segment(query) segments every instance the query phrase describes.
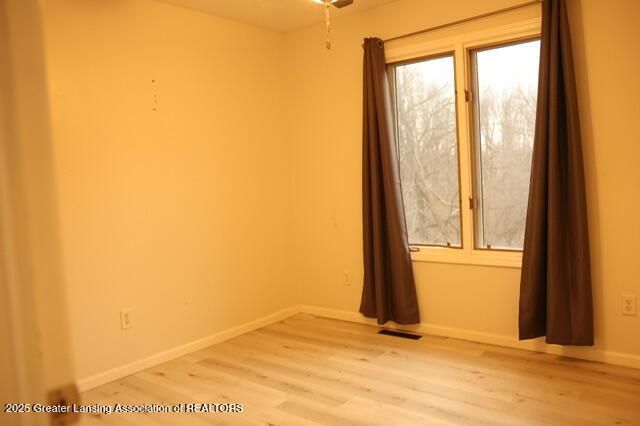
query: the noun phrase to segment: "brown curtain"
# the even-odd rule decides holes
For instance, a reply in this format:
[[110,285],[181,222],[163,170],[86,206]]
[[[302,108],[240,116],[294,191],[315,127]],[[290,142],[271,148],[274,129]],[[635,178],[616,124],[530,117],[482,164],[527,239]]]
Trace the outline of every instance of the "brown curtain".
[[408,243],[400,180],[397,149],[393,127],[390,93],[385,60],[384,43],[378,38],[369,38],[364,40],[364,96],[363,119],[363,200],[364,284],[360,312],[368,317],[377,318],[379,325],[391,321],[402,324],[420,323],[415,285]]
[[545,336],[548,343],[568,345],[593,345],[593,321],[587,212],[579,119],[570,32],[565,0],[543,0],[541,57],[535,140],[534,144],[531,181],[525,236],[521,281],[519,325],[520,340]]

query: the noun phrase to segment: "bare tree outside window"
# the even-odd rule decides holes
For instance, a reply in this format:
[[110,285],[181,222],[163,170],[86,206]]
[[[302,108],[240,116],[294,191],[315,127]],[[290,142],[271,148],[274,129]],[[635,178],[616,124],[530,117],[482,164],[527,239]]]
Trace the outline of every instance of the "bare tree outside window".
[[476,246],[487,248],[522,249],[528,199],[531,163],[535,126],[540,41],[536,40],[522,43],[475,51],[471,77],[475,80],[474,109],[476,117],[475,144],[477,210],[476,215]]
[[[470,142],[474,166],[472,176],[475,246],[479,248],[521,250],[523,245],[535,127],[540,40],[506,44],[470,51],[471,106],[469,115],[473,123]],[[410,244],[462,247],[461,212],[456,109],[455,67],[453,54],[393,66],[391,75],[394,79],[396,126],[403,198]]]
[[396,116],[403,198],[410,244],[420,245],[461,246],[460,212],[460,200],[456,119],[456,103],[454,61],[453,56],[446,56],[395,67]]

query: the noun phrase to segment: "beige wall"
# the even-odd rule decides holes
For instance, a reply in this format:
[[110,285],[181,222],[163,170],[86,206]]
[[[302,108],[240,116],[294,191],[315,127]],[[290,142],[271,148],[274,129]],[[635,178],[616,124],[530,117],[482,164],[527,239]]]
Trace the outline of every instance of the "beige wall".
[[[322,25],[283,35],[150,0],[46,0],[44,11],[63,249],[78,378],[82,378],[152,355],[298,303],[356,312],[361,292],[361,43],[363,36],[387,37],[522,2],[518,0],[453,1],[401,0],[366,12],[344,16],[334,21],[332,52],[325,51]],[[598,348],[640,356],[640,319],[620,315],[620,294],[640,294],[640,263],[635,261],[633,243],[640,238],[638,188],[640,169],[633,166],[639,154],[639,129],[630,125],[640,113],[637,101],[640,94],[632,76],[640,63],[632,53],[640,36],[640,4],[634,1],[570,0],[583,124],[592,242]],[[517,330],[519,269],[427,263],[415,263],[423,322],[434,325],[513,338]],[[474,28],[538,16],[533,8],[467,27]],[[120,331],[119,310],[132,307],[134,328]],[[341,282],[342,271],[352,271],[355,283],[345,288]]]
[[[288,124],[292,144],[295,281],[302,284],[302,303],[356,312],[359,306],[362,276],[361,257],[361,39],[367,36],[388,37],[523,2],[516,0],[470,1],[401,0],[370,11],[335,19],[333,29],[333,51],[322,50],[323,27],[317,26],[291,34],[287,40],[290,82]],[[621,316],[621,294],[640,294],[640,263],[635,259],[640,232],[638,221],[640,169],[635,165],[640,155],[640,129],[634,125],[640,115],[639,92],[634,76],[640,64],[634,52],[640,39],[640,2],[633,0],[571,0],[571,15],[578,72],[588,191],[596,317],[597,348],[640,356],[640,318]],[[414,262],[423,323],[512,338],[516,336],[520,269]],[[533,8],[498,18],[501,22],[539,16],[539,8]],[[352,271],[356,278],[353,286],[346,287],[341,284],[341,273],[346,270]],[[468,30],[487,25],[485,20],[464,28]],[[446,33],[440,31],[427,37],[437,37]],[[390,42],[388,48],[399,46]]]
[[640,153],[640,128],[637,123],[640,112],[640,87],[637,83],[637,71],[640,67],[640,58],[630,52],[636,51],[640,36],[640,2],[633,0],[617,0],[605,2],[594,0],[571,0],[570,5],[571,22],[573,26],[578,88],[581,97],[580,102],[588,196],[597,334],[599,344],[609,349],[640,355],[640,317],[621,317],[621,294],[640,294],[640,263],[637,259],[640,224],[637,217],[640,210],[640,169],[637,164]]
[[[260,317],[295,303],[284,289],[288,280],[288,243],[289,157],[279,118],[282,110],[282,35],[151,0],[45,0],[44,12],[63,247],[77,375],[79,379],[161,352]],[[133,328],[123,332],[120,328],[119,310],[132,308]]]

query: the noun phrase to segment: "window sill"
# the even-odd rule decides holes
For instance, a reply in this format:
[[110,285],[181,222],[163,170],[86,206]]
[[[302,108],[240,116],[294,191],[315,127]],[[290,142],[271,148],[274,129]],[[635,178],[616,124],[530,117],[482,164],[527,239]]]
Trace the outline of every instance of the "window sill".
[[520,269],[522,264],[522,252],[511,252],[471,250],[428,247],[420,247],[420,251],[415,252],[411,252],[412,261],[417,262],[440,263],[488,266]]

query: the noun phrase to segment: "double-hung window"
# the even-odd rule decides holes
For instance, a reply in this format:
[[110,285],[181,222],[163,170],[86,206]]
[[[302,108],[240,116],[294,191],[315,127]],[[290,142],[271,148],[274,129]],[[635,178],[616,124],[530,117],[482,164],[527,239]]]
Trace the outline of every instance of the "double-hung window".
[[456,121],[456,96],[453,54],[395,66],[392,71],[395,76],[395,102],[396,128],[405,213],[409,238],[411,244],[458,247],[462,244],[461,229],[457,126]]
[[540,44],[539,40],[534,40],[470,51],[470,58],[473,129],[472,136],[474,159],[474,170],[475,244],[476,248],[522,250],[528,197],[535,124],[538,77],[538,68]]
[[403,198],[409,241],[416,260],[519,266],[524,236],[535,125],[540,44],[539,37],[539,23],[530,23],[514,33],[513,27],[492,37],[482,34],[481,41],[462,35],[453,41],[448,49],[424,47],[419,54],[391,61],[389,65]]

